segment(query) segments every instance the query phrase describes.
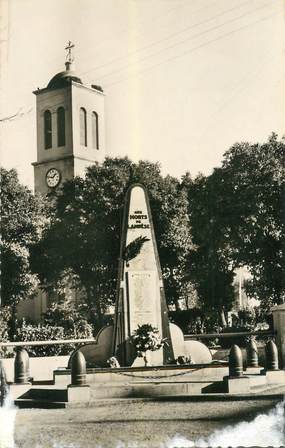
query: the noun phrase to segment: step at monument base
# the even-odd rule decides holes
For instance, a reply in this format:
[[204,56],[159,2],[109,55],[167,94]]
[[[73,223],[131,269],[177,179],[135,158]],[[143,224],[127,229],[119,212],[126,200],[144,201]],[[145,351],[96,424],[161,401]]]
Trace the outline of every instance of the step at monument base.
[[[68,408],[72,409],[89,408],[110,405],[114,406],[117,404],[132,402],[175,402],[220,402],[229,401],[233,403],[237,401],[244,401],[249,403],[260,401],[271,404],[272,406],[284,399],[284,389],[280,391],[280,385],[279,388],[273,388],[259,393],[241,394],[217,393],[207,393],[192,395],[178,395],[150,397],[143,397],[108,399],[93,399],[88,402],[57,402],[45,400],[21,399],[15,400],[15,404],[20,408],[32,408],[51,409]],[[210,414],[211,407],[209,407],[209,412]]]
[[[228,367],[224,365],[210,365],[172,366],[161,366],[154,368],[149,367],[145,368],[127,368],[105,369],[96,368],[92,369],[87,369],[87,382],[91,387],[95,384],[102,383],[106,384],[127,382],[128,383],[140,381],[154,381],[158,380],[162,382],[166,381],[185,382],[185,380],[192,382],[192,381],[211,382],[221,380],[228,373]],[[65,387],[71,383],[71,376],[69,368],[64,370],[58,370],[54,371],[54,383],[58,388]]]
[[[281,379],[285,387],[283,379],[284,371],[272,372],[268,375],[262,374],[245,374],[243,379],[227,378],[228,368],[224,366],[212,366],[202,367],[197,365],[189,367],[177,367],[171,368],[167,367],[131,369],[90,369],[87,373],[87,385],[68,387],[71,381],[70,371],[56,371],[54,377],[54,385],[44,383],[40,384],[11,385],[11,395],[17,406],[31,408],[55,408],[96,406],[96,404],[105,400],[135,399],[142,400],[170,400],[193,399],[198,396],[202,400],[206,399],[213,400],[217,397],[236,396],[244,394],[252,397],[262,394],[279,393]],[[276,382],[271,384],[272,380]]]
[[48,400],[43,400],[24,398],[26,399],[18,399],[14,400],[14,403],[18,408],[23,409],[30,409],[34,408],[43,409],[59,409],[66,408],[68,403],[66,402],[59,402]]
[[[192,383],[188,382],[170,383],[148,383],[144,382],[133,384],[98,384],[96,387],[88,388],[90,394],[86,397],[86,388],[82,387],[75,387],[76,393],[75,398],[68,394],[68,389],[38,388],[31,389],[20,397],[14,400],[15,405],[21,408],[44,408],[89,407],[96,406],[97,403],[107,400],[133,399],[146,400],[192,400],[197,401],[207,399],[210,401],[217,399],[225,399],[236,396],[242,395],[253,398],[258,395],[280,393],[280,385],[256,385],[250,388],[248,392],[240,391],[236,389],[235,393],[228,393],[225,382],[219,381],[209,383]],[[77,399],[81,392],[85,392],[85,396]]]
[[203,389],[213,384],[210,382],[188,382],[190,381],[182,382],[161,382],[153,381],[151,382],[137,382],[118,384],[103,384],[90,388],[91,395],[91,399],[114,398],[140,398],[149,397],[149,398],[162,396],[189,395],[201,394]]
[[[187,381],[183,382],[165,382],[154,381],[150,382],[142,381],[140,382],[100,383],[94,384],[88,387],[90,396],[89,400],[94,401],[98,399],[123,398],[149,398],[162,396],[191,395],[202,394],[204,389],[211,387],[216,392],[221,390],[218,386],[221,382],[213,382],[201,381],[191,382]],[[38,388],[31,388],[23,394],[16,397],[15,401],[20,403],[24,400],[32,400],[42,402],[52,402],[54,403],[76,401],[88,401],[85,385],[77,387],[60,389],[47,387]],[[75,391],[78,398],[72,396]],[[81,395],[86,395],[86,400],[83,396]],[[215,388],[215,383],[218,385]]]

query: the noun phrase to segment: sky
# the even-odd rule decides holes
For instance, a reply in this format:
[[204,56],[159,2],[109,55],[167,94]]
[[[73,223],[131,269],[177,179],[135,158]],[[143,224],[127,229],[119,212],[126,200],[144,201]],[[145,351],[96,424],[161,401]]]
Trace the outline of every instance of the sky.
[[[33,170],[31,163],[36,161],[36,141],[35,98],[32,91],[46,86],[54,74],[64,69],[66,43],[70,40],[74,43],[75,70],[86,84],[100,84],[106,95],[106,140],[107,154],[111,156],[128,156],[134,160],[144,159],[160,162],[163,172],[179,177],[188,171],[194,176],[201,172],[208,175],[215,166],[220,166],[225,151],[238,141],[264,142],[273,131],[281,136],[285,134],[285,66],[284,59],[285,37],[285,0],[37,0],[0,0],[0,76],[0,127],[1,165],[7,168],[17,168],[21,182],[33,189]],[[5,120],[15,114],[15,119]]]

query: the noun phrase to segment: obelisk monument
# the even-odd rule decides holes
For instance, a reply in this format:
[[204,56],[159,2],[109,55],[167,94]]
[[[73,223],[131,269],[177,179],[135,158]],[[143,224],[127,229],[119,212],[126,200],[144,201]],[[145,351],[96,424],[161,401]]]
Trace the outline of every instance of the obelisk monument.
[[139,184],[133,184],[128,191],[126,197],[122,230],[116,306],[115,325],[113,336],[113,352],[118,358],[121,365],[131,365],[135,356],[134,348],[130,342],[130,337],[139,325],[150,324],[158,329],[161,337],[166,338],[166,343],[163,348],[156,352],[152,352],[152,359],[156,365],[163,365],[171,362],[174,358],[170,332],[167,308],[160,265],[148,196],[145,188]]

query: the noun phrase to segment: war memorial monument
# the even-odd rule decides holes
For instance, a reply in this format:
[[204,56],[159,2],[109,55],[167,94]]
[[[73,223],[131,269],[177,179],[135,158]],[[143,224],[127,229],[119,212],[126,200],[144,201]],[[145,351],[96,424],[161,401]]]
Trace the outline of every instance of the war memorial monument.
[[[18,407],[49,407],[96,406],[97,400],[109,398],[155,398],[164,397],[199,401],[247,399],[268,394],[285,384],[285,370],[279,368],[284,361],[284,305],[275,308],[273,312],[278,346],[271,340],[266,347],[266,358],[264,367],[259,366],[258,352],[255,343],[251,341],[248,345],[245,360],[239,347],[235,344],[231,349],[228,360],[213,359],[212,353],[207,346],[197,340],[185,338],[179,327],[169,321],[151,213],[147,192],[143,185],[135,184],[129,187],[125,200],[118,274],[116,310],[113,324],[102,328],[95,341],[79,346],[71,355],[67,367],[59,366],[53,373],[53,380],[46,384],[46,378],[35,377],[24,343],[21,342],[15,358],[13,382],[10,386],[11,395]],[[160,335],[162,343],[158,350],[146,350],[148,355],[137,352],[133,340],[133,335],[140,326],[150,325]],[[282,394],[274,396],[278,401]]]
[[[199,335],[184,336],[182,330],[169,320],[167,305],[151,210],[146,188],[139,184],[132,184],[126,193],[123,214],[116,297],[115,313],[112,325],[101,328],[95,340],[79,346],[70,356],[68,365],[53,365],[49,359],[45,358],[46,372],[39,373],[33,357],[29,360],[27,343],[9,344],[18,346],[15,361],[4,359],[12,397],[17,405],[22,407],[45,406],[65,407],[77,403],[92,405],[100,398],[116,398],[174,396],[199,397],[206,400],[220,393],[229,396],[266,390],[273,385],[284,384],[285,371],[278,368],[285,365],[285,306],[281,305],[273,309],[274,327],[277,346],[271,341],[267,347],[267,360],[263,367],[259,366],[256,347],[250,343],[247,353],[247,359],[238,346],[233,346],[228,359],[222,360],[215,357],[208,347],[199,340]],[[33,163],[34,169],[35,191],[44,195],[60,188],[65,181],[84,175],[86,168],[105,159],[105,140],[104,93],[101,87],[96,85],[86,86],[73,69],[72,45],[70,41],[66,48],[67,53],[64,71],[58,73],[52,77],[46,87],[32,92],[36,95],[37,135],[37,160]],[[138,345],[133,337],[141,328],[150,328],[149,344],[141,345],[146,336],[142,335]],[[31,306],[26,311],[27,315],[34,315],[35,301],[26,302]],[[39,295],[37,302],[43,300]]]

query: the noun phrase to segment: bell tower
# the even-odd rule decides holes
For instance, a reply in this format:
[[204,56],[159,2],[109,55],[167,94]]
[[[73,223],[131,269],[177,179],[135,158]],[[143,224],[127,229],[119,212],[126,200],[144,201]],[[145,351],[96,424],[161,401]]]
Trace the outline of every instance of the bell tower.
[[69,180],[77,176],[84,176],[86,168],[98,161],[102,161],[105,157],[104,95],[102,88],[94,85],[90,86],[85,85],[73,69],[73,59],[72,50],[74,46],[70,41],[65,49],[67,53],[65,65],[65,70],[55,75],[49,82],[46,88],[39,89],[33,92],[36,96],[37,136],[37,161],[33,163],[34,168],[35,192],[46,194],[61,187],[64,181]]

